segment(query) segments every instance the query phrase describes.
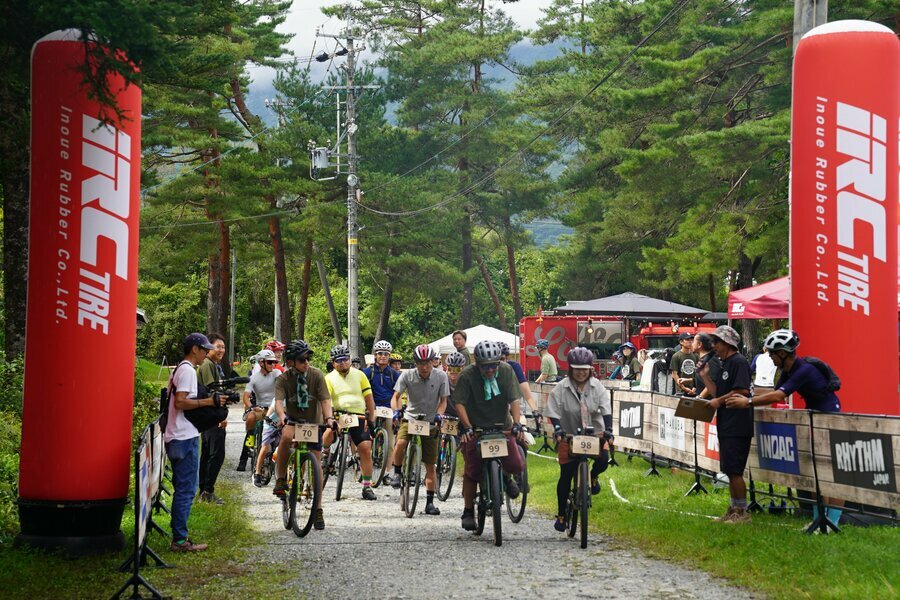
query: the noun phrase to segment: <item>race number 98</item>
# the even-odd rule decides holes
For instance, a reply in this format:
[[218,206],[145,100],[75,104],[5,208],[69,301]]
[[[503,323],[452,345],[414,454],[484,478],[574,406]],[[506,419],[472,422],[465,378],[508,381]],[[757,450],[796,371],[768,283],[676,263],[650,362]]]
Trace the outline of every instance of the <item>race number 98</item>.
[[573,454],[598,456],[600,452],[600,443],[599,438],[591,436],[573,436],[571,448],[571,453]]

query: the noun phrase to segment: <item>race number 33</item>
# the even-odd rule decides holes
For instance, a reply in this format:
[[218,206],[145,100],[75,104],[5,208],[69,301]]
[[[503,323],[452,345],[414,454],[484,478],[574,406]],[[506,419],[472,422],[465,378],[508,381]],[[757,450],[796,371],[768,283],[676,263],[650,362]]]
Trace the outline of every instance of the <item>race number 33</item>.
[[483,440],[479,442],[481,454],[482,458],[498,458],[508,456],[508,447],[505,439],[492,439],[490,440]]
[[572,454],[587,455],[597,456],[600,452],[600,444],[598,438],[590,436],[573,436],[571,450]]
[[452,435],[456,435],[458,431],[458,422],[455,420],[448,420],[450,419],[442,421],[441,431],[443,434]]

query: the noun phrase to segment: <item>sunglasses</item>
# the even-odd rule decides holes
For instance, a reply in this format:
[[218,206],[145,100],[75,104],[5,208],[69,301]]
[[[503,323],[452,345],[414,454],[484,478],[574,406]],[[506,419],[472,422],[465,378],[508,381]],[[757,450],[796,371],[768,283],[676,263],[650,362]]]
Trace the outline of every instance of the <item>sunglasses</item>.
[[271,365],[278,364],[278,361],[276,360],[266,360],[265,363]]
[[301,358],[292,359],[296,362],[294,363],[304,364],[309,362],[309,358],[305,357]]
[[380,351],[375,353],[376,356],[390,356],[390,352],[382,351]]
[[460,373],[462,369],[462,367],[448,367],[447,371],[449,372],[447,373]]
[[498,362],[493,362],[491,363],[484,363],[478,364],[479,369],[483,371],[487,371],[497,369],[499,364]]
[[334,361],[336,363],[344,363],[350,361],[350,358],[348,357],[343,357],[339,358],[335,358]]

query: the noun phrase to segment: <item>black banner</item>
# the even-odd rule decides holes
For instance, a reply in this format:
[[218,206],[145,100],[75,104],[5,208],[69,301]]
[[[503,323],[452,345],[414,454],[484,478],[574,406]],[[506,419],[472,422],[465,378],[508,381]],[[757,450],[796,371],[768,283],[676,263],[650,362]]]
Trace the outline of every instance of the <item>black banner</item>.
[[619,402],[619,436],[635,439],[643,439],[643,413],[644,403],[623,402]]
[[895,471],[891,436],[882,434],[837,430],[830,430],[830,437],[833,473],[835,483],[866,488],[886,492],[896,492]]

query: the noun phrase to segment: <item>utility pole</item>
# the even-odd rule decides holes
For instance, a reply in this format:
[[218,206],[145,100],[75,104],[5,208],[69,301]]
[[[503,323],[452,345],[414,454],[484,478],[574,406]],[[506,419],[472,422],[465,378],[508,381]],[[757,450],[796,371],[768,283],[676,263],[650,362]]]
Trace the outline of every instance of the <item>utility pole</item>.
[[[315,180],[324,180],[318,176],[322,169],[335,167],[338,174],[347,174],[347,243],[348,265],[348,340],[351,357],[361,357],[359,336],[358,279],[359,252],[358,241],[357,203],[360,196],[356,142],[357,125],[356,120],[356,97],[360,89],[371,89],[379,86],[355,86],[355,71],[358,53],[365,49],[364,45],[356,46],[357,39],[352,28],[352,18],[348,10],[347,25],[343,35],[316,34],[321,37],[334,38],[340,45],[343,38],[346,44],[332,54],[324,53],[315,59],[321,63],[336,56],[346,56],[345,73],[345,85],[328,87],[337,94],[337,112],[338,140],[333,150],[323,147],[317,147],[314,141],[310,141],[309,148],[311,155],[311,177]],[[343,133],[341,132],[340,95],[343,90],[346,94],[344,105],[345,113]],[[346,154],[340,152],[340,146],[346,136]],[[331,157],[337,159],[336,163],[330,162]],[[347,159],[342,165],[341,158]]]
[[815,27],[827,23],[828,5],[828,0],[794,0],[794,12],[793,45],[792,54],[795,53],[800,40],[806,33]]

